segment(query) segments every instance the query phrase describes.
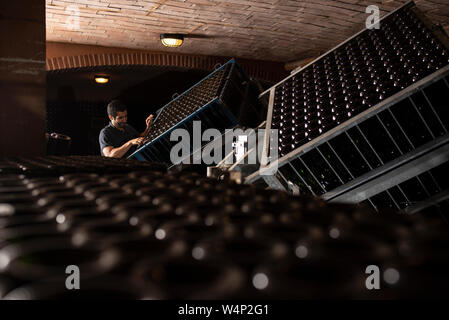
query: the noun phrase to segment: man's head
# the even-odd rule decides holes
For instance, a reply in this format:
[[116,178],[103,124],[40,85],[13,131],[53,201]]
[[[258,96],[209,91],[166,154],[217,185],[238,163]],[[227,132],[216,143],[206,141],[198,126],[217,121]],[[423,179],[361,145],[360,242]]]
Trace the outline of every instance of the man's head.
[[121,101],[117,100],[113,100],[108,104],[107,109],[108,116],[111,122],[115,127],[120,128],[124,128],[126,124],[127,120],[127,109],[126,107]]

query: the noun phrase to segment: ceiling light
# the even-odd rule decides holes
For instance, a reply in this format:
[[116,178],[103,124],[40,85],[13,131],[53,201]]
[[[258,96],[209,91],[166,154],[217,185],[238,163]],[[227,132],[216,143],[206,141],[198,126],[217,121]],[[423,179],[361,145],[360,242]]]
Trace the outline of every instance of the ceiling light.
[[184,37],[182,35],[178,34],[161,34],[160,37],[161,41],[164,46],[171,47],[178,47],[182,45]]
[[96,75],[95,78],[95,82],[99,84],[105,84],[109,82],[109,76],[104,76]]

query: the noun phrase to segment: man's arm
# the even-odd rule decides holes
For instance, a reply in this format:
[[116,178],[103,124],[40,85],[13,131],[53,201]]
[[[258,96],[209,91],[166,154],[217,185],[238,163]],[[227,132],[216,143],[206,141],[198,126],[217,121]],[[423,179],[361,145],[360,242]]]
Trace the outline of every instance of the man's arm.
[[153,115],[151,115],[145,120],[146,124],[146,128],[145,131],[140,134],[140,137],[145,137],[148,133],[150,129],[153,119]]
[[144,137],[148,134],[149,130],[149,127],[147,127],[144,132],[143,132],[138,136],[140,137]]
[[103,154],[107,157],[120,158],[124,156],[133,145],[138,145],[142,143],[144,138],[140,137],[131,140],[127,142],[121,146],[116,148],[114,148],[111,146],[107,146],[103,148]]

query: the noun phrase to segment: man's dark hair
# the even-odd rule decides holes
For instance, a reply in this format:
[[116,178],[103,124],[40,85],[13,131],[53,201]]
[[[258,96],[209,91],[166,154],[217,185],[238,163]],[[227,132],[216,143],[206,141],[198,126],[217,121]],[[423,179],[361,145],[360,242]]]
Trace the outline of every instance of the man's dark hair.
[[122,112],[127,110],[127,108],[125,104],[118,100],[112,100],[107,106],[107,113],[114,118],[117,116],[117,112]]

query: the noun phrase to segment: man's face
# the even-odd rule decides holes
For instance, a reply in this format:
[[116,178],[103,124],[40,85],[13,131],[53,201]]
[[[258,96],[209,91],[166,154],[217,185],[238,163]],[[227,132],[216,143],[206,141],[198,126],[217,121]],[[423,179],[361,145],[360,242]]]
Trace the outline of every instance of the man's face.
[[124,128],[127,122],[127,112],[126,110],[122,112],[117,112],[116,117],[109,116],[110,119],[113,125],[118,128]]

